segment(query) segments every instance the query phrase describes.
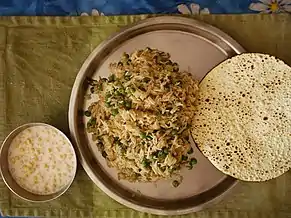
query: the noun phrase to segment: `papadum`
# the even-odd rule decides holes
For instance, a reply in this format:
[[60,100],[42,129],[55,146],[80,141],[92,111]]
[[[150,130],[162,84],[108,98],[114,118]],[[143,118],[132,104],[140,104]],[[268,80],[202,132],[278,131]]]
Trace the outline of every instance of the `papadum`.
[[241,180],[250,181],[265,181],[279,176],[289,170],[291,165],[291,68],[282,61],[269,55],[252,53],[245,53],[226,60],[209,72],[199,85],[199,95],[196,104],[196,110],[193,122],[193,128],[192,135],[194,140],[201,151],[212,163],[214,166],[224,173]]

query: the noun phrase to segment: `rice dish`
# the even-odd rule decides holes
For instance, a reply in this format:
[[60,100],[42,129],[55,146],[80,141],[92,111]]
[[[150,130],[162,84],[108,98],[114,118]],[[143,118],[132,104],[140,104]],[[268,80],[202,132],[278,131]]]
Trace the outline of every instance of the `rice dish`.
[[111,75],[107,78],[100,78],[96,80],[88,78],[91,96],[93,102],[84,113],[88,117],[87,126],[87,131],[92,134],[92,138],[102,155],[106,160],[109,167],[115,167],[118,171],[118,177],[132,182],[139,181],[154,181],[165,178],[169,178],[178,173],[183,165],[191,169],[198,162],[193,156],[193,150],[189,141],[191,124],[194,113],[194,104],[199,83],[193,79],[191,74],[187,72],[180,72],[178,64],[171,61],[169,54],[155,49],[147,48],[128,54],[124,53],[119,62],[110,64]]

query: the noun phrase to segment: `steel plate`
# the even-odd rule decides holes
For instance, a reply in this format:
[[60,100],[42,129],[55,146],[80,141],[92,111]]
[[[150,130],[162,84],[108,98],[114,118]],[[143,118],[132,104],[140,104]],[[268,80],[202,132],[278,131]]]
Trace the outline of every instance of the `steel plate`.
[[199,162],[193,170],[183,169],[181,173],[184,179],[181,185],[177,188],[173,188],[170,181],[161,181],[153,183],[131,183],[118,180],[116,171],[108,167],[84,127],[85,117],[78,115],[79,111],[85,109],[92,100],[86,100],[85,96],[88,92],[88,88],[84,82],[86,77],[98,78],[100,76],[108,76],[109,72],[108,66],[110,62],[117,61],[123,52],[130,52],[147,47],[156,48],[170,53],[173,60],[179,64],[181,69],[190,71],[199,81],[215,66],[222,61],[234,55],[244,52],[243,48],[225,33],[213,27],[189,18],[179,17],[162,16],[145,20],[127,28],[116,34],[98,46],[90,55],[84,63],[77,76],[72,90],[69,108],[69,125],[73,143],[75,144],[79,160],[87,173],[96,185],[112,198],[121,203],[136,210],[155,214],[168,215],[184,214],[200,210],[222,198],[237,182],[234,178],[225,175],[218,171],[199,151],[193,142],[194,154]]

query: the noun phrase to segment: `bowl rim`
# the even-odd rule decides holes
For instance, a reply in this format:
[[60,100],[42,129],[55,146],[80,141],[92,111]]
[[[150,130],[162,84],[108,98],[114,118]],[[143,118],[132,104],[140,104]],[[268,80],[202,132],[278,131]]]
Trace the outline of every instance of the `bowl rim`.
[[[3,180],[5,184],[11,192],[20,198],[27,201],[32,202],[47,202],[55,199],[59,197],[65,193],[69,188],[72,184],[76,176],[77,170],[77,158],[75,150],[73,145],[69,138],[60,130],[57,128],[51,125],[46,123],[37,122],[33,122],[31,123],[26,123],[17,127],[10,132],[5,138],[1,145],[0,152],[0,173]],[[10,176],[11,177],[11,181],[15,183],[14,185],[18,187],[16,188],[33,196],[39,197],[43,196],[45,196],[48,198],[44,200],[40,199],[32,199],[24,196],[12,187],[11,187],[10,183],[5,175],[6,173],[3,172],[3,167],[2,165],[3,159],[7,159],[3,161],[8,161],[8,156],[2,156],[6,154],[7,153],[3,151],[6,147],[7,152],[11,144],[11,142],[18,134],[26,129],[35,126],[43,126],[51,128],[57,131],[60,135],[64,137],[69,144],[73,151],[74,157],[74,163],[75,161],[72,177],[70,181],[60,190],[54,193],[46,195],[39,195],[31,192],[21,187],[11,175],[8,168],[7,167],[7,172]]]

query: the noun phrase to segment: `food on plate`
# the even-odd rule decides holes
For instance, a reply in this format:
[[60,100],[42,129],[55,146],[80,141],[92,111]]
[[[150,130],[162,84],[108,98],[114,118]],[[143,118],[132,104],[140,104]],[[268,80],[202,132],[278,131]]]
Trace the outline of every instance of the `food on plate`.
[[197,102],[192,135],[199,148],[202,152],[212,163],[216,167],[221,171],[238,179],[248,181],[265,181],[279,176],[290,169],[291,161],[291,68],[282,61],[269,55],[261,54],[246,53],[234,57],[220,64],[208,73],[199,86],[199,94]]
[[92,138],[96,143],[100,151],[110,167],[115,167],[118,171],[118,178],[133,181],[155,181],[162,178],[169,178],[180,170],[183,165],[191,170],[198,161],[192,156],[193,150],[189,142],[190,128],[194,112],[194,104],[198,88],[198,84],[188,72],[181,72],[177,63],[171,62],[169,54],[155,49],[147,48],[128,54],[124,53],[119,62],[110,64],[111,75],[107,78],[99,78],[98,80],[88,79],[91,95],[93,102],[85,113],[88,118],[87,131],[92,134]]
[[8,151],[8,165],[11,175],[18,185],[29,192],[40,195],[47,195],[56,193],[69,184],[74,177],[77,163],[74,151],[68,139],[53,127],[40,125],[27,128],[18,134],[12,141]]

